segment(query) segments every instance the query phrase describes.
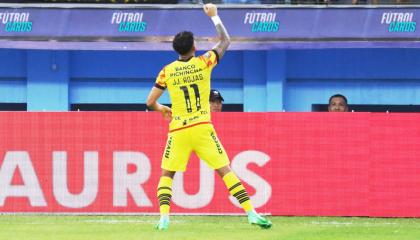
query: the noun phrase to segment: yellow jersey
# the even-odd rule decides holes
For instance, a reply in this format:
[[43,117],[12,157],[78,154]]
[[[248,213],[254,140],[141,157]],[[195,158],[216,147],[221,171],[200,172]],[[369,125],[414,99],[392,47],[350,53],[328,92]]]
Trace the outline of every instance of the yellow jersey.
[[160,72],[156,80],[155,87],[162,89],[168,89],[172,106],[172,119],[169,126],[169,130],[172,131],[184,128],[193,125],[201,123],[210,122],[211,118],[209,102],[211,72],[218,62],[218,55],[215,50],[211,50],[200,56],[191,58],[185,61],[177,60],[165,66]]

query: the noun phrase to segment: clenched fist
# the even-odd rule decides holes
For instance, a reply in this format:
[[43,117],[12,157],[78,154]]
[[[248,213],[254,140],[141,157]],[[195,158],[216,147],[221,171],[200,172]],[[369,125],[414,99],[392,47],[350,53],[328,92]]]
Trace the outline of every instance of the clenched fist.
[[217,9],[216,5],[212,4],[213,3],[208,3],[203,6],[204,12],[210,17],[212,17],[217,15]]

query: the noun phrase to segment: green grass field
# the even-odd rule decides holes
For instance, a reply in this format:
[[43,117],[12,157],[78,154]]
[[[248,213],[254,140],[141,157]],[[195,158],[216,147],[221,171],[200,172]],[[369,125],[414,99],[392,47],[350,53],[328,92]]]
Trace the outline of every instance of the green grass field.
[[348,239],[355,240],[374,239],[383,240],[394,239],[398,240],[411,239],[420,239],[420,219],[374,218],[332,217],[268,217],[273,223],[273,227],[268,230],[259,229],[258,227],[247,224],[245,217],[237,216],[171,216],[170,230],[163,232],[156,231],[153,227],[157,220],[158,216],[82,216],[10,215],[0,215],[0,239],[9,240],[61,240],[66,239],[77,240],[81,239],[92,240],[130,240],[167,239],[171,240],[178,239],[217,239],[231,240],[235,239],[242,240],[253,239],[257,240],[268,239],[282,239],[329,240]]

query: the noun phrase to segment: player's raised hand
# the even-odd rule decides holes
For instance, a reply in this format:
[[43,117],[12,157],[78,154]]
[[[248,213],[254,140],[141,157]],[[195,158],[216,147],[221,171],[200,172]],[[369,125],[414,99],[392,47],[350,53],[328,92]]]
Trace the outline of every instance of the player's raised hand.
[[204,12],[210,17],[212,17],[217,15],[217,9],[216,5],[212,4],[213,3],[208,3],[203,6]]

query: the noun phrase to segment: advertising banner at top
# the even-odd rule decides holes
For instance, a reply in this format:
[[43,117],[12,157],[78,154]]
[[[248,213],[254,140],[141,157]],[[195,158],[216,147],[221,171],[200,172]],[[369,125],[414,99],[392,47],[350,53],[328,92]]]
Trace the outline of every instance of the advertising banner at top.
[[[213,44],[216,33],[212,22],[204,13],[200,7],[177,7],[176,5],[172,8],[144,8],[139,7],[123,8],[85,8],[29,7],[7,7],[0,8],[0,40],[7,43],[2,48],[40,48],[44,47],[57,48],[82,49],[87,44],[89,48],[130,49],[160,49],[165,50],[170,48],[170,42],[173,35],[182,30],[188,30],[193,32],[197,38],[199,44],[205,46]],[[249,49],[300,48],[305,46],[314,47],[318,46],[365,47],[403,46],[408,47],[419,47],[416,41],[420,38],[420,34],[417,28],[417,19],[420,13],[420,9],[416,8],[285,8],[262,6],[258,8],[220,8],[219,13],[232,39],[232,45],[234,49]],[[112,44],[90,44],[91,42],[108,43]]]

